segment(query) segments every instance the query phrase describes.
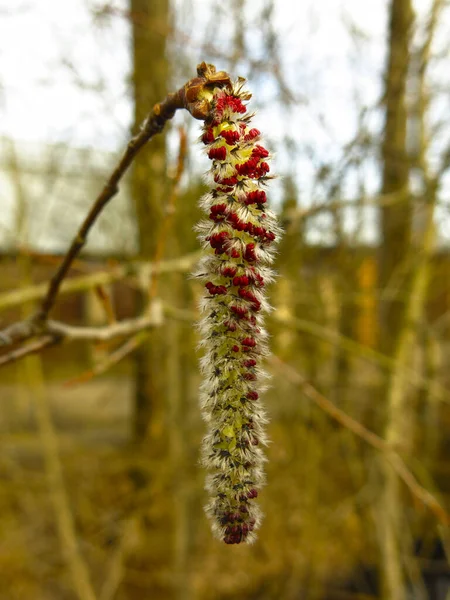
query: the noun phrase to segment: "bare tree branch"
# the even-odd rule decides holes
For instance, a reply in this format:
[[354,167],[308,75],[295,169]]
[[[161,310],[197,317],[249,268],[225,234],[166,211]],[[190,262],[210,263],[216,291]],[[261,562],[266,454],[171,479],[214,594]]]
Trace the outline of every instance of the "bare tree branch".
[[436,498],[418,482],[401,457],[385,440],[371,431],[337,407],[305,380],[303,376],[290,366],[282,361],[277,356],[273,356],[268,360],[274,367],[280,370],[287,379],[300,388],[303,393],[336,421],[362,439],[374,448],[381,452],[410,490],[413,495],[417,498],[433,512],[440,522],[446,525],[450,524],[450,517]]

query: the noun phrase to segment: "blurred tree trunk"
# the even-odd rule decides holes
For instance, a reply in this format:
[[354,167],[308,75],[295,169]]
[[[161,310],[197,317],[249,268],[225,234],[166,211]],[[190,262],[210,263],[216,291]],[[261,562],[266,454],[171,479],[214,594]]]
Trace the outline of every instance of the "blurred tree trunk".
[[[167,469],[167,423],[169,416],[169,409],[166,403],[168,346],[170,342],[161,329],[154,329],[134,354],[135,380],[133,422],[134,439],[140,446],[133,458],[134,468],[130,473],[134,482],[136,499],[145,497],[145,509],[137,518],[138,546],[128,558],[128,569],[144,573],[150,578],[152,596],[164,599],[173,597],[172,584],[167,574],[171,569],[172,551],[171,539],[173,526],[170,496],[170,476]],[[130,13],[132,28],[132,48],[133,66],[132,79],[134,98],[134,131],[138,131],[152,107],[167,96],[169,84],[169,63],[167,57],[167,35],[169,31],[170,15],[168,0],[130,0]],[[165,134],[154,137],[138,156],[134,163],[131,183],[137,221],[139,257],[146,260],[155,260],[168,191]],[[141,312],[146,310],[150,292],[151,282],[144,282],[139,294],[137,310]],[[142,598],[143,592],[141,587],[130,580],[126,585],[128,598]],[[160,281],[155,296],[164,292]]]
[[382,195],[399,195],[402,199],[381,207],[381,232],[382,240],[380,256],[380,286],[385,296],[381,305],[381,343],[384,353],[392,354],[401,327],[403,307],[402,303],[393,289],[406,265],[409,249],[411,225],[411,204],[409,196],[409,163],[406,144],[407,126],[406,86],[410,57],[410,41],[413,18],[411,0],[392,0],[390,10],[389,55],[385,79],[385,98],[386,115],[382,153],[382,164],[383,170]]
[[[166,52],[166,39],[169,28],[169,0],[130,0],[133,36],[133,48],[134,68],[133,72],[134,108],[134,131],[138,129],[155,103],[164,99],[168,91],[169,67]],[[134,165],[132,186],[137,218],[140,256],[145,259],[154,259],[167,188],[166,177],[166,147],[164,135],[157,135],[137,158]],[[142,441],[148,434],[152,439],[152,446],[158,445],[156,438],[161,437],[163,427],[164,401],[164,366],[165,342],[162,332],[155,330],[135,354],[135,383],[134,434],[137,441]],[[148,290],[143,290],[140,300],[139,310],[144,309]]]
[[[399,288],[406,292],[405,275],[410,254],[411,220],[411,203],[409,191],[409,161],[407,151],[407,121],[406,86],[410,61],[410,46],[413,15],[411,0],[391,0],[390,11],[388,62],[385,78],[385,98],[386,115],[382,153],[383,172],[382,193],[400,195],[399,200],[381,207],[380,288],[383,295],[381,305],[381,333],[380,340],[382,351],[390,356],[395,356],[400,341],[404,314],[404,306],[399,295]],[[400,481],[390,465],[386,464],[384,487],[380,506],[381,562],[381,572],[383,584],[383,599],[388,600],[405,600],[406,594],[401,542],[402,534],[402,513]],[[401,445],[407,434],[403,422],[408,408],[402,400],[404,396],[402,387],[405,382],[394,373],[385,390],[387,406],[386,437],[388,442]],[[404,347],[398,361],[403,360]]]

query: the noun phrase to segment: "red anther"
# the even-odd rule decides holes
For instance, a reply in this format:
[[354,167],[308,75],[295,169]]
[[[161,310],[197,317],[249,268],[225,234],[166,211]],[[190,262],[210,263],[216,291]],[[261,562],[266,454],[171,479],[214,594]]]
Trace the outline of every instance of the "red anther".
[[220,134],[220,136],[224,138],[228,145],[233,145],[238,141],[240,137],[240,133],[238,131],[232,130],[223,130]]
[[243,364],[244,364],[245,367],[250,368],[256,366],[256,360],[252,359],[247,359],[249,360],[245,360]]
[[263,237],[266,232],[266,230],[264,228],[257,226],[253,228],[253,234],[256,236]]
[[257,497],[258,495],[258,491],[254,488],[247,493],[247,498],[252,499]]
[[255,245],[254,243],[250,243],[246,245],[246,246],[243,258],[249,262],[253,262],[257,260],[257,258],[255,252]]
[[204,133],[201,139],[204,144],[209,144],[214,142],[215,141],[215,137],[212,128],[208,128]]
[[244,140],[247,141],[251,140],[260,135],[260,131],[257,129],[255,128],[253,128],[245,135]]
[[222,275],[225,277],[234,277],[237,271],[237,268],[235,267],[231,267],[227,266],[222,269]]
[[209,237],[209,242],[212,248],[214,248],[216,254],[221,254],[225,252],[225,248],[224,245],[226,241],[230,236],[229,232],[224,231],[216,233]]
[[240,348],[239,350],[239,346],[235,345],[233,345],[231,349],[234,352],[239,352]]
[[244,318],[248,311],[245,307],[238,306],[234,305],[233,304],[230,308],[231,311],[240,319]]
[[222,193],[227,194],[229,193],[234,189],[230,187],[225,187],[223,188],[216,188],[216,191]]
[[239,251],[237,249],[233,248],[231,251],[230,256],[233,258],[239,258],[240,256]]
[[205,286],[208,290],[215,287],[213,283],[210,281],[208,281],[205,285]]
[[216,175],[214,178],[215,183],[222,185],[229,186],[235,186],[238,180],[236,176],[234,176],[227,178],[220,179],[220,177]]
[[224,203],[220,203],[222,204],[213,205],[210,210],[209,218],[215,222],[219,222],[224,220],[226,215],[226,211],[227,205]]
[[244,377],[245,380],[250,381],[255,381],[257,378],[255,374],[253,373],[245,373],[243,377]]
[[265,158],[269,156],[269,152],[263,147],[259,145],[256,145],[254,149],[252,151],[252,156],[255,156],[261,158]]
[[250,347],[254,347],[256,346],[256,342],[253,338],[249,337],[242,339],[241,344],[244,346]]
[[224,203],[220,203],[222,204],[217,204],[212,206],[210,210],[212,214],[222,214],[225,212],[227,205]]
[[265,237],[267,241],[271,242],[275,240],[276,239],[276,235],[272,232],[268,231],[270,232],[266,232]]
[[256,400],[259,398],[259,394],[257,392],[251,391],[246,394],[247,399],[252,400]]
[[245,203],[246,205],[255,204],[264,204],[267,200],[266,193],[262,190],[253,190],[255,191],[248,192],[246,196]]
[[211,148],[208,153],[208,157],[211,159],[215,159],[223,161],[226,157],[227,151],[225,147],[221,146],[222,147],[215,148]]
[[260,169],[265,173],[269,172],[270,171],[270,167],[269,166],[266,162],[262,162],[260,165]]

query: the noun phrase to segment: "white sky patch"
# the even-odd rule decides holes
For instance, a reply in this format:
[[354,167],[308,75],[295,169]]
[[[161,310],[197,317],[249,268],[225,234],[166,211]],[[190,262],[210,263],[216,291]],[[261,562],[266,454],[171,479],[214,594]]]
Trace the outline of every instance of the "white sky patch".
[[[129,81],[130,69],[130,28],[125,18],[111,17],[103,28],[93,22],[92,9],[104,5],[100,0],[0,0],[0,135],[16,139],[50,143],[61,142],[73,146],[118,151],[128,137],[132,116]],[[246,76],[255,95],[251,107],[259,109],[256,119],[276,153],[275,169],[283,174],[294,173],[303,199],[308,204],[317,192],[313,177],[315,167],[339,160],[343,146],[353,138],[358,126],[357,115],[360,108],[374,109],[381,96],[386,47],[388,0],[276,0],[273,25],[278,37],[279,51],[285,77],[299,102],[287,109],[279,103],[278,89],[268,73],[253,71],[244,61],[236,66],[236,74]],[[212,60],[220,69],[229,67],[216,57],[205,56],[202,47],[204,40],[211,35],[210,0],[174,0],[183,36],[178,55],[180,65],[191,73],[200,59]],[[263,55],[262,32],[254,27],[255,13],[265,2],[247,2],[247,46],[254,59],[271,60]],[[227,38],[233,25],[227,17],[227,4],[221,4],[221,19],[211,41],[226,55],[230,50]],[[379,185],[377,169],[374,165],[368,169],[367,185],[369,193],[375,193]],[[422,19],[428,13],[432,0],[415,0],[417,16]],[[368,120],[374,133],[381,130],[382,112],[375,110]],[[300,155],[292,157],[283,140],[290,137],[300,144]],[[448,109],[448,99],[436,103],[435,114],[444,115]],[[113,5],[121,11],[127,8],[127,0],[115,0]],[[445,46],[447,28],[443,26],[438,34]],[[373,238],[373,224],[366,235]]]

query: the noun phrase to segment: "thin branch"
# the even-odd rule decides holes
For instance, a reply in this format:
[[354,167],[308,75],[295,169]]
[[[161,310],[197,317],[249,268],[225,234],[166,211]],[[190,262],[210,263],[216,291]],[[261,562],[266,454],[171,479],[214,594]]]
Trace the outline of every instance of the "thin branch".
[[49,313],[53,306],[61,286],[73,263],[86,242],[89,232],[107,203],[116,195],[119,189],[119,183],[141,149],[152,137],[162,131],[167,121],[172,118],[177,110],[184,108],[188,110],[194,118],[204,120],[210,112],[210,106],[206,92],[213,87],[230,87],[231,83],[229,75],[223,72],[216,73],[215,66],[202,63],[197,68],[197,77],[190,80],[174,94],[170,94],[162,102],[155,105],[145,121],[141,130],[129,143],[121,159],[116,167],[82,223],[59,267],[50,282],[40,308],[37,313],[28,319],[14,324],[0,332],[0,342],[3,346],[22,342],[45,332],[45,326]]
[[82,340],[87,341],[108,341],[118,337],[125,337],[150,328],[162,325],[163,319],[162,311],[160,303],[152,302],[152,313],[132,319],[125,320],[102,327],[77,327],[68,325],[54,321],[48,321],[46,327],[46,331],[61,338],[61,340],[68,341]]
[[[124,265],[117,265],[109,271],[104,271],[72,277],[63,281],[59,291],[59,295],[81,292],[100,286],[104,286],[133,276],[139,280],[149,279],[154,273],[161,274],[175,272],[188,272],[198,260],[201,252],[197,251],[175,259],[161,261],[157,264],[144,262],[134,262]],[[42,283],[0,294],[0,311],[5,310],[29,302],[43,299],[47,293],[48,283]]]
[[374,448],[383,453],[394,469],[410,490],[413,495],[417,498],[433,512],[440,522],[446,525],[450,525],[450,516],[434,496],[420,484],[408,468],[401,457],[387,442],[341,410],[319,392],[299,373],[289,365],[285,363],[276,356],[272,356],[269,361],[274,367],[280,370],[287,379],[300,388],[303,393],[336,421],[362,439]]
[[[179,154],[178,153],[177,167],[170,195],[165,208],[165,214],[164,219],[157,242],[154,258],[154,263],[157,267],[162,260],[168,235],[175,210],[176,203],[179,193],[181,178],[185,168],[187,149],[187,137],[186,130],[181,126],[179,130],[180,137]],[[152,272],[149,294],[150,299],[155,298],[157,294],[158,282],[158,271]]]
[[28,343],[0,356],[0,367],[10,363],[18,361],[28,355],[38,353],[47,348],[56,344],[60,341],[58,337],[51,335],[46,335]]
[[[98,362],[90,369],[65,382],[65,386],[71,387],[89,381],[93,378],[104,373],[136,350],[141,344],[145,342],[148,336],[149,332],[145,330],[138,332],[113,351],[102,360]],[[192,323],[198,316],[192,311],[175,308],[166,305],[162,308],[164,317],[171,318],[183,322]]]
[[58,269],[51,280],[45,297],[36,318],[41,321],[45,320],[54,304],[62,282],[66,276],[73,262],[87,241],[88,234],[104,207],[119,192],[119,183],[141,149],[152,137],[162,131],[167,121],[173,117],[177,109],[185,108],[184,87],[174,94],[169,94],[163,102],[155,105],[145,122],[140,132],[131,139],[123,156],[91,208],[74,238],[70,247]]

